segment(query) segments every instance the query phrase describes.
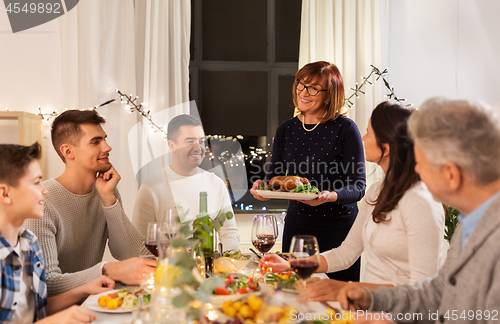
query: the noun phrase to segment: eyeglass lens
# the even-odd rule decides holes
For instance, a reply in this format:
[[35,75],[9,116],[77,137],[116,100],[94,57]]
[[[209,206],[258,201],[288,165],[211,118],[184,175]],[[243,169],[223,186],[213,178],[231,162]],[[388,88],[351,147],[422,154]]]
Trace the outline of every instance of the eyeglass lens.
[[317,90],[317,89],[311,86],[307,86],[298,80],[296,80],[296,88],[298,91],[302,91],[305,89],[306,89],[309,95],[314,96],[318,94],[321,90]]

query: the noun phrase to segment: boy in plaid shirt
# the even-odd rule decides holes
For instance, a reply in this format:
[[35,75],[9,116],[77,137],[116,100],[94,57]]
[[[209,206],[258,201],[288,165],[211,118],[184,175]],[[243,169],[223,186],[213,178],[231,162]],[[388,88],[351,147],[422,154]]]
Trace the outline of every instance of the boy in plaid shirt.
[[45,263],[40,246],[36,237],[31,231],[25,229],[22,225],[26,218],[42,218],[44,206],[44,195],[48,192],[41,183],[42,175],[38,160],[41,155],[40,144],[36,143],[31,146],[0,144],[0,270],[1,274],[0,291],[0,323],[90,323],[96,318],[91,312],[78,306],[67,307],[82,301],[89,295],[109,290],[114,287],[114,281],[104,276],[59,295],[47,299],[47,288],[45,278]]

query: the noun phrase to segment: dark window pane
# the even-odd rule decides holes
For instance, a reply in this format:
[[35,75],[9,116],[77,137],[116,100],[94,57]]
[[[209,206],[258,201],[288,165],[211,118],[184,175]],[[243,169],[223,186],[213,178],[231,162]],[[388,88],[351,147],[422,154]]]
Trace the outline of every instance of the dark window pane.
[[276,0],[275,5],[275,45],[276,43],[275,54],[276,62],[297,62],[299,53],[300,30],[301,14],[301,0]]
[[191,21],[190,34],[191,32],[190,39],[190,60],[193,61],[195,60],[195,37],[197,36],[195,33],[195,16],[196,18],[195,11],[195,0],[191,0]]
[[266,136],[267,128],[267,109],[268,101],[267,97],[268,89],[268,76],[267,72],[247,72],[203,71],[202,76],[202,93],[201,116],[206,134],[217,135],[224,135],[228,134],[250,136]]
[[292,96],[292,88],[294,80],[294,75],[280,75],[278,78],[278,111],[279,125],[284,121],[293,117],[294,110],[294,106]]
[[209,1],[203,1],[203,17],[202,21],[203,29],[203,60],[240,61],[267,61],[267,0],[211,0]]

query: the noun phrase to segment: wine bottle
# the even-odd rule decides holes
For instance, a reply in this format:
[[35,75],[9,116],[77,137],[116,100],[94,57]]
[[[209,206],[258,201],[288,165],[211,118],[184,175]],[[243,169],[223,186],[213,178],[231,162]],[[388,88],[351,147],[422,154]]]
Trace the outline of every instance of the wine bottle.
[[207,192],[200,192],[200,212],[196,219],[193,223],[193,228],[196,229],[193,235],[194,238],[200,240],[200,245],[201,251],[205,259],[205,274],[207,278],[213,275],[214,242],[213,228],[213,224],[208,214],[207,203]]

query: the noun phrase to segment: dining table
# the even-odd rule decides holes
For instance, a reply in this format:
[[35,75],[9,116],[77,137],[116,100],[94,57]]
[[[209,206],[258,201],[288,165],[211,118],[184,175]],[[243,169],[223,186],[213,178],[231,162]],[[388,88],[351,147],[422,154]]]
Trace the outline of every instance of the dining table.
[[[96,316],[96,320],[92,323],[121,324],[130,324],[133,320],[133,311],[120,313],[112,312],[108,312],[104,309],[100,311],[95,310],[95,307],[89,308],[89,304],[92,300],[94,304],[96,299],[89,296],[81,306],[92,311],[92,313]],[[308,302],[308,308],[316,312],[322,312],[328,308],[341,309],[339,302]],[[278,297],[287,301],[292,305],[297,304],[297,300],[298,294],[290,291],[280,291]],[[257,271],[258,263],[251,261],[242,272],[245,274],[254,273]],[[311,276],[323,279],[328,279],[327,275],[324,273],[316,273]],[[122,285],[115,288],[117,289],[126,288]],[[129,286],[132,288],[136,288],[138,286]]]

